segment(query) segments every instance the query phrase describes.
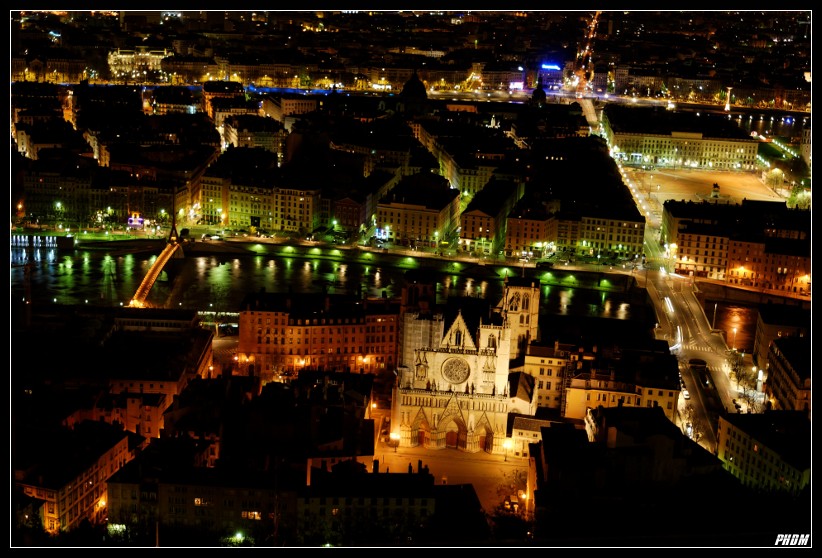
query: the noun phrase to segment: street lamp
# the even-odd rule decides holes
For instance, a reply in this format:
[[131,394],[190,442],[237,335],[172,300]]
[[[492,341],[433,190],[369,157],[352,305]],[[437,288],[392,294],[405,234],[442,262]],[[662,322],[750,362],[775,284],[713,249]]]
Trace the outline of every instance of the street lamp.
[[505,452],[504,461],[507,462],[508,453],[510,449],[512,446],[512,440],[510,439],[506,439],[503,444]]
[[400,442],[400,437],[399,433],[391,432],[389,436],[392,444],[394,448],[394,452],[397,453],[397,448]]

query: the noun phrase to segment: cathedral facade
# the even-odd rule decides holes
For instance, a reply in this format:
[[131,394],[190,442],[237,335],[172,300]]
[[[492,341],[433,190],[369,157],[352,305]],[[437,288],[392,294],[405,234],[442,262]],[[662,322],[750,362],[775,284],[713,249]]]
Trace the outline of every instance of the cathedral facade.
[[509,373],[511,360],[519,357],[537,332],[539,300],[539,282],[506,278],[502,300],[493,308],[484,298],[452,297],[443,309],[425,314],[410,312],[403,315],[402,355],[393,395],[392,416],[392,436],[402,448],[421,446],[433,449],[452,448],[468,452],[482,451],[501,454],[505,451],[507,417],[514,404],[510,397]]

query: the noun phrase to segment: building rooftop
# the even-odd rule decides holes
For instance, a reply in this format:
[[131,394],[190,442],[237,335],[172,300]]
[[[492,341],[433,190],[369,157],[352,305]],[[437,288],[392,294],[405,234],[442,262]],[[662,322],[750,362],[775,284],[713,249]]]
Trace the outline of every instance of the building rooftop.
[[789,363],[791,367],[798,375],[800,379],[810,379],[812,368],[812,344],[810,336],[799,337],[793,336],[777,337],[772,342],[779,351]]
[[759,318],[765,325],[779,325],[790,326],[809,329],[811,325],[811,310],[800,306],[785,304],[774,304],[768,301],[768,303],[757,306]]
[[734,426],[779,455],[787,463],[799,470],[804,470],[811,467],[812,445],[808,442],[812,439],[811,432],[811,422],[807,413],[800,411],[766,411],[761,414],[749,414],[727,413],[722,417]]
[[623,133],[665,135],[672,135],[678,132],[683,133],[700,134],[702,138],[729,139],[753,142],[758,141],[725,117],[706,114],[700,115],[688,112],[675,112],[656,107],[631,107],[609,103],[603,108],[604,116],[608,120],[614,133]]

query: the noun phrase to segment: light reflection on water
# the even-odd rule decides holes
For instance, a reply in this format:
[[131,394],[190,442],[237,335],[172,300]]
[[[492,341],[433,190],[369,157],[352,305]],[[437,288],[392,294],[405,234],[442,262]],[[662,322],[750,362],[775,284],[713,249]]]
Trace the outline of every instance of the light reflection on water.
[[769,137],[776,137],[791,138],[800,137],[806,121],[805,117],[781,116],[774,116],[756,113],[751,114],[737,115],[732,115],[731,119],[741,128],[749,132],[755,132],[759,135],[765,135]]
[[[725,303],[713,301],[705,301],[705,316],[713,322],[714,307],[716,303],[716,310],[715,329],[722,330],[729,348],[735,348],[741,351],[751,352],[753,349],[758,313],[756,306],[748,306],[735,303]],[[736,333],[733,332],[736,327]]]
[[[359,294],[374,298],[400,296],[406,269],[367,263],[261,255],[235,257],[210,255],[184,258],[173,280],[163,271],[147,297],[148,306],[238,312],[246,295],[259,292],[327,292],[331,294]],[[108,306],[127,305],[157,255],[124,253],[116,251],[76,251],[68,253],[37,250],[35,254],[31,277],[33,303],[56,301],[61,304],[92,304]],[[550,314],[585,315],[624,319],[631,319],[631,308],[621,294],[542,284],[541,311]],[[493,304],[497,304],[503,288],[503,278],[497,275],[474,277],[451,272],[441,274],[437,290],[437,304],[453,296],[486,298]],[[25,291],[23,268],[18,265],[26,260],[23,250],[11,249],[11,293],[22,298]]]

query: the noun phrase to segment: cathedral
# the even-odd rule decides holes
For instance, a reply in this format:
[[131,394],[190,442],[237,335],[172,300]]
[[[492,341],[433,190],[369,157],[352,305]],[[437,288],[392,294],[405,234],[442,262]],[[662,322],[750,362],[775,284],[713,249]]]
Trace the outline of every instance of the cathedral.
[[508,413],[523,411],[511,396],[510,362],[523,358],[528,345],[538,335],[539,284],[536,280],[512,277],[505,279],[502,299],[494,307],[486,299],[467,297],[450,297],[442,309],[431,309],[426,305],[415,306],[402,314],[401,359],[393,394],[392,437],[403,447],[421,446],[433,449],[452,448],[468,452],[503,453]]

